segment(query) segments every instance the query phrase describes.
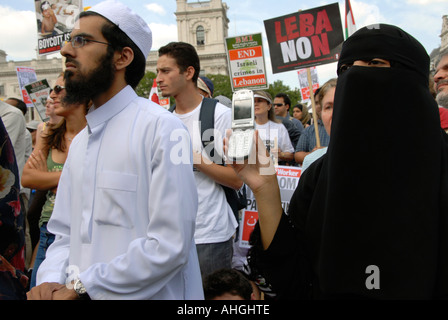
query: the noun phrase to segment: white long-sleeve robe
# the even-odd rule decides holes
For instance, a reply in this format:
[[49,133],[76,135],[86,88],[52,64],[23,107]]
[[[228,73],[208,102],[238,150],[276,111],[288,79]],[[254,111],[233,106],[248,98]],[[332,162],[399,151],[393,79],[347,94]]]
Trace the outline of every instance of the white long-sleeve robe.
[[[40,267],[37,281],[66,283],[72,281],[78,273],[91,299],[203,299],[203,294],[201,278],[195,245],[193,240],[197,207],[197,193],[193,173],[189,135],[182,123],[166,110],[146,99],[140,99],[129,85],[105,104],[87,115],[88,126],[79,133],[72,143],[59,184],[54,211],[47,227],[57,238],[47,252],[47,257]],[[179,165],[179,156],[183,159]]]

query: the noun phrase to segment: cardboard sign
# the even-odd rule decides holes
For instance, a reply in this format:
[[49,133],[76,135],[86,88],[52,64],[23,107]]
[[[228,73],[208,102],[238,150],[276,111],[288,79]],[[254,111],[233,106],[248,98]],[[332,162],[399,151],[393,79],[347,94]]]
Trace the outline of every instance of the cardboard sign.
[[46,79],[38,81],[29,84],[25,86],[25,88],[30,98],[40,117],[44,122],[50,119],[45,113],[46,111],[46,103],[50,93],[50,87]]
[[226,48],[230,74],[230,78],[233,91],[240,89],[250,89],[261,90],[269,88],[267,80],[261,33],[260,34],[256,34],[226,38]]
[[170,99],[168,98],[163,97],[159,97],[159,105],[168,110],[170,107]]
[[82,0],[60,1],[35,0],[36,17],[38,33],[38,51],[39,55],[42,55],[59,52],[64,42],[68,40],[69,35],[75,26],[76,18],[82,10]]
[[34,68],[26,67],[22,67],[18,66],[20,67],[16,67],[16,71],[18,79],[19,87],[21,91],[22,99],[28,107],[33,107],[33,104],[25,88],[25,84],[26,85],[33,82],[37,80],[37,76]]
[[269,47],[273,73],[277,73],[319,65],[330,63],[338,60],[344,38],[338,2],[337,3],[298,12],[264,21]]
[[[307,76],[307,70],[305,69],[301,69],[297,71],[298,73],[299,82],[301,91],[302,101],[303,102],[308,102],[310,99],[310,93],[308,81]],[[311,67],[310,69],[312,81],[313,92],[319,88],[318,74],[317,73],[316,67]]]
[[[278,166],[276,169],[278,182],[280,190],[283,211],[288,212],[290,200],[299,182],[302,171],[300,167],[286,166]],[[242,210],[241,220],[239,222],[240,225],[239,230],[239,246],[246,249],[250,248],[249,241],[250,235],[252,232],[258,219],[258,211],[255,197],[249,188],[246,185],[246,191],[248,202],[246,209]]]

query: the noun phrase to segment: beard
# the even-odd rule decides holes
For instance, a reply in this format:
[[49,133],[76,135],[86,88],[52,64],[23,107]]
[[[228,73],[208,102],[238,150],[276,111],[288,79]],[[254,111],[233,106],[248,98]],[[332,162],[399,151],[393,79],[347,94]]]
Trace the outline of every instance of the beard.
[[441,91],[437,94],[436,99],[436,100],[439,106],[441,106],[445,108],[448,108],[448,90],[447,92],[443,91]]
[[[85,104],[100,94],[108,90],[111,86],[115,76],[115,69],[113,63],[113,54],[106,53],[100,60],[97,67],[86,74],[80,73],[77,75],[70,71],[66,70],[64,76],[66,91],[66,95],[63,101],[67,104],[78,104],[80,103]],[[70,57],[67,57],[67,61],[76,65],[78,72],[80,69],[80,64],[75,60]]]

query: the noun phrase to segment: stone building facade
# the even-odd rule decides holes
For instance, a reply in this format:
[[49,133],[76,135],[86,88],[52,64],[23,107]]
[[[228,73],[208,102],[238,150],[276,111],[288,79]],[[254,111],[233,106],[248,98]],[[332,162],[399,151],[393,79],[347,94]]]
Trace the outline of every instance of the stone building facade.
[[[228,6],[221,0],[217,0],[190,2],[186,0],[177,0],[177,9],[175,13],[177,22],[178,32],[178,41],[187,42],[195,46],[201,61],[201,74],[219,74],[228,75],[228,65],[226,55],[224,39],[228,36],[228,28],[229,20],[227,16]],[[0,49],[0,99],[5,99],[9,97],[14,97],[21,98],[21,94],[17,78],[16,67],[29,67],[34,68],[38,79],[47,79],[51,85],[62,71],[62,58],[48,58],[45,56],[41,56],[36,59],[25,61],[7,61],[7,52]],[[158,55],[157,51],[151,51],[147,61],[146,71],[155,72]]]
[[444,15],[442,18],[442,25],[440,37],[441,39],[441,43],[440,47],[433,50],[430,55],[431,61],[431,69],[432,71],[437,67],[433,64],[439,60],[440,54],[440,53],[444,53],[448,52],[448,15]]

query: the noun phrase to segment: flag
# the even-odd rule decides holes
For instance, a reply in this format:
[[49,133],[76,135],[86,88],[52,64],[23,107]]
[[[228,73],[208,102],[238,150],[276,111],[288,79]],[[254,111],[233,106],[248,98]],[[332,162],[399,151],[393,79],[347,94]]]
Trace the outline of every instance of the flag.
[[346,13],[345,18],[345,31],[346,39],[356,31],[356,25],[355,23],[353,11],[350,4],[350,0],[346,0],[345,5],[345,9]]
[[158,90],[157,86],[156,79],[153,80],[153,85],[150,92],[149,97],[150,100],[158,104],[159,104]]

